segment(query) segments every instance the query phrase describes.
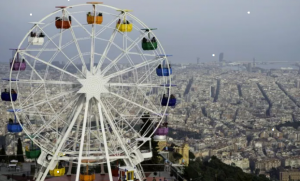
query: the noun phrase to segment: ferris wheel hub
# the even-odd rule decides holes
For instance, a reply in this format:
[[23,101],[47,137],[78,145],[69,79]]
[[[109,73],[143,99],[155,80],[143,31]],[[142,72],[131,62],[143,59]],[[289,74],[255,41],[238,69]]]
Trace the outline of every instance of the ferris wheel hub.
[[103,77],[100,73],[101,72],[95,72],[97,73],[93,74],[89,71],[86,71],[86,78],[84,79],[78,79],[78,80],[82,85],[81,89],[76,93],[81,94],[85,94],[87,99],[88,100],[89,100],[94,97],[95,98],[99,101],[100,101],[100,98],[101,94],[105,93],[109,93],[108,89],[106,88],[107,82],[108,84],[109,79]]

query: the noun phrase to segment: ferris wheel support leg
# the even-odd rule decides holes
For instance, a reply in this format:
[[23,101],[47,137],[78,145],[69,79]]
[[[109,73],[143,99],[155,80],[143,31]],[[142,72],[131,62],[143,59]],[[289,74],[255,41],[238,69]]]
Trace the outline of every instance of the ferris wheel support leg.
[[78,105],[75,113],[73,117],[71,122],[70,123],[67,130],[63,135],[62,140],[61,138],[60,143],[53,156],[53,157],[45,170],[42,175],[41,179],[38,178],[36,181],[44,181],[50,169],[50,166],[54,163],[55,159],[56,157],[57,159],[58,154],[63,146],[70,133],[71,132],[74,125],[83,107],[83,97],[81,97],[78,103]]
[[[109,123],[115,135],[116,135],[119,142],[119,143],[124,151],[127,157],[127,159],[124,159],[124,163],[125,162],[127,166],[135,167],[135,166],[132,161],[130,157],[130,155],[119,134],[119,133],[116,128],[115,125],[111,119],[107,111],[103,105],[103,109]],[[138,178],[136,179],[142,180],[145,178],[142,178],[142,174],[136,174]],[[101,102],[99,102],[98,105],[98,107],[104,104]],[[108,171],[111,173],[109,169]]]
[[90,100],[89,101],[87,97],[86,99],[85,108],[84,118],[82,128],[81,140],[80,145],[78,161],[77,168],[76,177],[75,181],[79,181],[80,171],[81,162],[82,158],[82,154],[83,150],[84,142],[86,127],[87,119],[88,115],[88,111]]
[[106,136],[104,122],[102,111],[102,108],[99,102],[97,103],[98,107],[98,108],[100,120],[101,129],[103,134],[103,140],[104,146],[106,157],[108,170],[109,180],[112,181],[113,181],[112,173],[111,168],[109,155],[108,151],[109,151],[108,149]]
[[[78,120],[77,125],[75,137],[74,146],[73,144],[73,148],[74,152],[76,150],[76,146],[78,145],[76,145],[79,132],[80,125],[82,121],[80,120]],[[73,173],[71,173],[73,162],[73,160],[71,160],[69,164],[70,164],[69,167],[69,169],[67,175],[71,175]]]
[[72,160],[69,162],[69,166],[67,174],[69,177],[71,175],[72,165],[73,165],[73,161]]

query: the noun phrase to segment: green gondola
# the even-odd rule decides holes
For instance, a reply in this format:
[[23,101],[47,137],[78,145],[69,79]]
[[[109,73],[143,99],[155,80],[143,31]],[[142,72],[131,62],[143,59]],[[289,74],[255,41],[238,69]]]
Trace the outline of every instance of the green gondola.
[[142,42],[142,46],[143,50],[153,50],[157,49],[157,42]]
[[158,46],[158,44],[155,37],[153,36],[151,39],[150,32],[152,30],[156,30],[156,28],[151,28],[153,29],[141,29],[145,31],[145,32],[149,32],[146,34],[148,34],[148,38],[144,37],[142,41],[142,49],[145,50],[156,50]]
[[25,148],[25,153],[26,157],[30,159],[34,159],[39,157],[41,153],[41,149],[33,144],[32,140],[31,142],[30,149],[27,145]]

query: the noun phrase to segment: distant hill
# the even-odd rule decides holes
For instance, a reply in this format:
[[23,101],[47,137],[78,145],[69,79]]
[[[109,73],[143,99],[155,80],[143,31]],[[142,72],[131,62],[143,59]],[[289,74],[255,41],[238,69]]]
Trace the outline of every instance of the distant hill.
[[270,181],[265,175],[261,175],[257,176],[253,174],[244,173],[241,168],[237,167],[233,165],[231,166],[224,163],[216,157],[214,156],[208,161],[202,161],[198,158],[194,161],[190,161],[189,165],[185,169],[184,177],[188,180],[197,181],[251,181]]

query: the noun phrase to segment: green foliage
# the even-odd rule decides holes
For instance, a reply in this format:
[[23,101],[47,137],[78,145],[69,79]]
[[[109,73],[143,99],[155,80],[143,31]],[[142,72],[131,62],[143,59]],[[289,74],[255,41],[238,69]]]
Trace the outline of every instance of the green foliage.
[[20,162],[24,162],[24,159],[22,145],[20,137],[18,140],[17,147],[17,160]]
[[188,180],[192,179],[194,181],[216,181],[214,180],[223,181],[270,181],[264,175],[260,175],[258,176],[251,174],[244,173],[241,168],[235,166],[231,166],[224,163],[220,161],[217,157],[213,156],[209,161],[202,161],[198,158],[194,161],[190,161],[189,165],[185,168],[184,173],[184,177]]
[[193,152],[189,151],[189,159],[195,159],[195,156]]
[[182,155],[176,152],[171,153],[173,154],[173,158],[177,161],[182,158]]

